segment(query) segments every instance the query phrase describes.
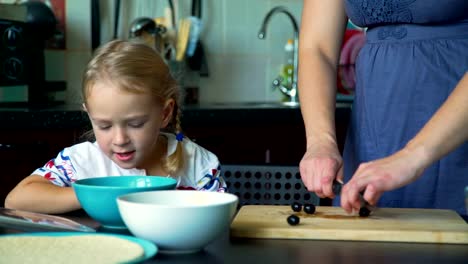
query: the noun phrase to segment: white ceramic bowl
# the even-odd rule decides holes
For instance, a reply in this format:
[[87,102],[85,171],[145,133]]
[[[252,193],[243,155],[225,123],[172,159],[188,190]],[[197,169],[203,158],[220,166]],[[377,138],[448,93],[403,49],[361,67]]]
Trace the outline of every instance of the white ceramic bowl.
[[152,241],[159,247],[161,252],[172,253],[191,253],[201,250],[228,229],[237,209],[238,197],[232,194],[214,192],[183,190],[166,190],[135,193],[123,195],[117,198],[118,207],[123,220],[131,233],[137,237],[143,238]]

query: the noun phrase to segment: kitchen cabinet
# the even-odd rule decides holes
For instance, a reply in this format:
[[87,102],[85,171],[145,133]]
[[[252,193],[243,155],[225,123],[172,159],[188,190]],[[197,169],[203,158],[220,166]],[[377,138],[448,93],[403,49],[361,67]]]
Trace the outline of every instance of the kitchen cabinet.
[[25,177],[30,175],[37,168],[43,166],[46,162],[55,157],[64,148],[78,142],[85,129],[89,129],[89,121],[80,104],[72,105],[36,106],[23,105],[17,105],[7,106],[3,105],[0,109],[0,165],[2,169],[2,174],[0,178],[0,206],[4,206],[4,199],[10,190]]
[[2,169],[2,175],[0,178],[0,206],[3,206],[6,196],[11,189],[25,177],[31,174],[35,169],[44,165],[47,161],[56,156],[64,147],[69,146],[76,142],[79,138],[79,129],[45,129],[2,129],[0,132],[0,165]]
[[[230,114],[218,119],[216,110],[212,112],[213,118],[219,121],[211,122],[207,120],[200,120],[195,116],[186,117],[187,122],[182,124],[186,135],[194,141],[217,155],[222,164],[253,165],[297,166],[305,152],[306,142],[304,125],[299,109],[290,109],[285,112],[271,109],[267,111],[261,111],[255,112],[251,111],[231,110]],[[350,109],[339,110],[336,122],[337,138],[340,151],[342,151],[349,120]]]
[[280,124],[265,124],[260,123],[251,125],[233,124],[227,124],[219,126],[215,128],[205,127],[186,127],[186,134],[194,141],[217,155],[221,163],[228,164],[259,165],[271,164],[278,165],[298,165],[305,149],[305,138],[303,125],[295,124],[288,125],[287,127]]
[[[286,107],[277,105],[259,104],[230,105],[200,104],[201,105],[184,106],[181,125],[186,136],[217,155],[222,165],[285,166],[297,166],[304,154],[306,144],[304,126],[299,107]],[[81,105],[65,105],[41,110],[34,109],[0,109],[0,164],[3,170],[3,174],[0,178],[0,205],[2,205],[7,194],[17,183],[54,157],[64,148],[82,141],[83,131],[90,129],[88,117],[81,111]],[[343,149],[344,140],[349,119],[350,105],[344,105],[336,108],[336,119],[337,137],[340,150]]]

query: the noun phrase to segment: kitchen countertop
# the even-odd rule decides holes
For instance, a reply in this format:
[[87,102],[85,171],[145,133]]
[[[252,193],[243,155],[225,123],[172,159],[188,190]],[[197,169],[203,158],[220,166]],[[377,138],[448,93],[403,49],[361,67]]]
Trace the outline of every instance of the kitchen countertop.
[[[390,263],[422,263],[426,264],[439,263],[465,263],[468,258],[468,245],[450,244],[412,243],[378,242],[335,241],[317,240],[281,239],[235,239],[230,237],[228,229],[224,234],[210,244],[202,251],[194,254],[182,255],[167,255],[159,254],[144,263],[201,263],[205,264],[218,263],[357,263],[361,264],[370,263],[377,263],[381,264]],[[99,227],[98,223],[88,217],[80,210],[65,216],[71,219],[95,228]],[[16,233],[14,231],[0,228],[0,234]]]
[[[302,122],[302,117],[299,106],[291,106],[276,102],[248,102],[246,103],[209,103],[194,105],[187,105],[183,107],[182,126],[186,126],[194,123],[199,124],[216,122],[217,124],[238,122],[247,123],[251,122],[254,123],[262,122],[267,123],[291,123]],[[85,112],[83,112],[80,104],[65,104],[47,107],[29,107],[21,106],[9,107],[0,105],[0,129],[20,129],[43,128],[47,129],[52,128],[56,129],[63,128],[81,128],[89,126],[89,121]],[[348,119],[352,103],[346,102],[337,103],[336,114],[337,122],[341,119]]]

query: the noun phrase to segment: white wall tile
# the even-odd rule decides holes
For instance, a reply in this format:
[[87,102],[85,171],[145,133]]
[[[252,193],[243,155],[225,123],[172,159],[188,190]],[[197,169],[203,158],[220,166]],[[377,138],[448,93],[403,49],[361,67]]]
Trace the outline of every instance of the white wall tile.
[[[299,26],[302,1],[279,1],[261,0],[249,1],[245,0],[235,1],[224,0],[222,8],[225,15],[223,21],[224,25],[222,34],[224,38],[213,32],[209,40],[204,38],[204,42],[211,42],[218,36],[222,45],[221,50],[215,50],[220,46],[212,45],[207,49],[208,55],[218,57],[209,59],[209,63],[214,63],[215,65],[210,65],[210,69],[216,68],[216,71],[212,71],[209,78],[201,78],[200,89],[200,100],[204,102],[214,101],[218,102],[237,101],[274,101],[281,100],[283,96],[280,92],[271,88],[271,83],[278,75],[280,66],[284,59],[284,46],[288,39],[293,37],[293,28],[291,22],[285,14],[281,13],[276,14],[270,19],[267,29],[267,37],[263,40],[258,39],[257,35],[265,16],[272,7],[279,5],[286,6],[296,19]],[[218,24],[212,27],[217,29]],[[225,62],[220,61],[221,57]]]
[[81,81],[82,75],[86,66],[88,62],[91,58],[91,51],[70,51],[70,50],[66,52],[66,61],[65,63],[66,71],[67,89],[65,94],[65,98],[66,102],[71,103],[82,103],[81,92]]
[[79,1],[66,1],[66,42],[67,50],[78,50],[83,51],[91,49],[91,19],[90,4],[90,0],[83,0]]
[[101,0],[100,2],[99,0],[100,6],[100,21],[101,25],[100,29],[101,37],[101,42],[103,43],[108,41],[112,38],[114,30],[114,5],[115,1],[111,0]]
[[226,4],[224,6],[225,14],[224,18],[226,29],[227,30],[232,27],[245,27],[248,25],[247,22],[247,11],[249,7],[248,2],[252,2],[253,1],[246,0],[242,0],[230,1],[228,0],[223,2]]
[[225,52],[225,36],[223,33],[224,31],[222,26],[214,25],[215,26],[206,27],[201,34],[202,44],[203,42],[204,47],[209,53],[210,54],[214,55],[219,54],[224,54]]
[[63,65],[65,65],[65,53],[67,53],[63,50],[45,50],[44,54],[45,58],[45,65],[47,66],[45,70],[45,79],[49,81],[61,81],[66,79],[65,68]]
[[[227,1],[230,1],[228,0],[209,0],[203,2],[202,13],[202,20],[205,26],[206,30],[211,30],[211,27],[215,26],[219,27],[219,26],[223,27],[225,22],[224,21],[224,16],[225,18],[228,12],[229,12],[225,6]],[[238,1],[234,1],[230,0],[233,2],[237,2]]]

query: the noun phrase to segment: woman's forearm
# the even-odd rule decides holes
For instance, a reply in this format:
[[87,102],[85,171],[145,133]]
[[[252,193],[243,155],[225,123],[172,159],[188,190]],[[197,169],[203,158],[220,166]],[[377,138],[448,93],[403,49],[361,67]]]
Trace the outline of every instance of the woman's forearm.
[[343,35],[347,20],[344,12],[344,8],[341,0],[332,0],[328,1],[316,0],[304,1],[299,46],[299,78],[298,82],[299,92],[299,97],[301,104],[301,110],[303,117],[306,130],[307,141],[307,145],[313,144],[316,140],[329,139],[336,141],[335,130],[335,123],[336,71]]
[[299,96],[301,104],[301,111],[306,129],[307,147],[316,140],[321,140],[323,136],[328,138],[336,141],[335,126],[335,114],[336,78],[334,78],[336,71],[333,66],[319,58],[313,58],[312,52],[303,51],[302,58],[308,58],[309,61],[300,63],[299,84]]
[[449,97],[422,129],[406,146],[405,150],[409,151],[419,158],[422,168],[425,168],[434,162],[438,160],[468,140],[468,72],[466,72]]

